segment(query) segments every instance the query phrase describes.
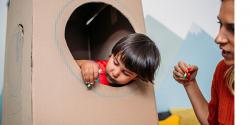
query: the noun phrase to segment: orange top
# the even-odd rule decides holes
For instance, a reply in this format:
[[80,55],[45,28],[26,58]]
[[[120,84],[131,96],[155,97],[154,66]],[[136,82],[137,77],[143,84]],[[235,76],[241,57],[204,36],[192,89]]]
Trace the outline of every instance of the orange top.
[[211,99],[208,106],[209,110],[209,114],[208,121],[210,125],[234,125],[234,95],[232,95],[227,86],[225,82],[225,73],[229,66],[227,66],[223,60],[221,61],[220,61],[216,68],[213,78],[211,92]]

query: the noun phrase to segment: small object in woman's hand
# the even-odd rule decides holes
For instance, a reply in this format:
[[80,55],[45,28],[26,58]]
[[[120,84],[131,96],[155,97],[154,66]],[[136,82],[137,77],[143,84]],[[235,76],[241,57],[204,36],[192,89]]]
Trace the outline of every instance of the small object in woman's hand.
[[184,79],[188,78],[187,77],[187,73],[184,73],[183,78]]
[[187,72],[185,72],[183,76],[183,80],[184,79],[190,80],[191,76],[191,74],[189,72],[193,69],[190,67],[186,69],[189,71]]

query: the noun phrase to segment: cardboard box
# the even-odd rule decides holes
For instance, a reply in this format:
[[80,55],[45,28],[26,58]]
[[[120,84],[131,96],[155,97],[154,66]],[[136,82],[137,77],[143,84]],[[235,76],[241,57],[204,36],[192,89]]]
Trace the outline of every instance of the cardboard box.
[[74,59],[104,59],[108,57],[114,44],[122,37],[133,32],[145,33],[143,14],[140,0],[64,0],[11,0],[8,10],[8,18],[4,83],[3,112],[3,125],[156,125],[158,122],[153,85],[139,81],[123,87],[113,87],[97,84],[91,91],[87,90],[82,80],[80,70]]

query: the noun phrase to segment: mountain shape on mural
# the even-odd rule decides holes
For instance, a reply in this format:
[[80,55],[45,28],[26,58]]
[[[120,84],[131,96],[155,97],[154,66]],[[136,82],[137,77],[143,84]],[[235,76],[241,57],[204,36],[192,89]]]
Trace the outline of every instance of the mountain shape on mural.
[[177,107],[191,107],[189,100],[183,87],[176,82],[172,77],[172,73],[174,65],[178,63],[181,59],[189,64],[196,64],[199,68],[199,72],[197,76],[197,80],[201,89],[203,92],[205,97],[209,100],[210,96],[210,90],[213,73],[218,62],[222,59],[219,48],[215,43],[213,38],[204,30],[197,24],[193,23],[188,32],[186,37],[183,39],[169,29],[151,16],[147,16],[145,19],[147,31],[147,33],[156,43],[160,50],[161,56],[161,63],[159,71],[157,73],[155,82],[156,96],[158,111],[165,111],[170,108]]

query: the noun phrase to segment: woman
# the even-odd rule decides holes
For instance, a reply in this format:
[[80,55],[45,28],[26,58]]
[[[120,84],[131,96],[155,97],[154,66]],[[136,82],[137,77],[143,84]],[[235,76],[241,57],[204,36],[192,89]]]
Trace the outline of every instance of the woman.
[[234,0],[222,0],[222,2],[218,18],[220,25],[220,29],[215,41],[219,46],[222,51],[222,56],[225,58],[219,62],[216,68],[213,78],[211,90],[211,99],[208,103],[203,96],[198,86],[197,82],[195,78],[198,70],[198,67],[194,65],[188,65],[184,62],[181,61],[174,67],[173,76],[175,80],[183,85],[188,95],[191,102],[196,115],[198,119],[202,125],[234,125]]

